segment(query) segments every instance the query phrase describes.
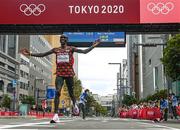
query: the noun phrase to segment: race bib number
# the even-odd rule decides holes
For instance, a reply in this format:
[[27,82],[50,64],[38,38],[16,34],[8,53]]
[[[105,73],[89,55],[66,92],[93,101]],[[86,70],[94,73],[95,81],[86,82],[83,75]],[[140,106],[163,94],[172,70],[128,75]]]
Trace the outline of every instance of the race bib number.
[[60,54],[62,55],[58,55],[57,58],[57,63],[64,63],[67,62],[65,63],[69,62],[69,55],[67,54]]

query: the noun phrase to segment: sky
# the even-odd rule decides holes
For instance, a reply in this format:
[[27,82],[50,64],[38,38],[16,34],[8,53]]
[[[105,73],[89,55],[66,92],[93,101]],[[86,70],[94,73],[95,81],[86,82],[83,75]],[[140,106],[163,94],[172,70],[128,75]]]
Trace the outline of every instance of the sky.
[[[107,94],[112,94],[116,93],[117,90],[115,90],[117,87],[117,74],[119,71],[119,65],[110,65],[107,63],[122,63],[122,59],[127,59],[127,48],[123,47],[124,48],[120,47],[116,48],[95,48],[90,52],[86,54],[78,54],[78,77],[81,81],[84,88],[90,89],[90,91],[94,94],[98,94],[102,96],[109,95]],[[84,49],[86,48],[81,48]]]

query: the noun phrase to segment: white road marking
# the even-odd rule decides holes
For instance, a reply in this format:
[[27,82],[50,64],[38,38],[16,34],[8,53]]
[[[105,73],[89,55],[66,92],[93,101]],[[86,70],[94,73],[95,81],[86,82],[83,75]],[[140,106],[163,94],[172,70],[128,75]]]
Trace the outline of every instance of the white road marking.
[[161,125],[150,123],[138,122],[140,124],[152,126],[156,127],[163,128],[171,130],[180,130],[180,129],[166,126],[165,125]]
[[[46,124],[50,124],[49,120],[48,122],[44,122],[32,123],[27,123],[15,125],[8,125],[0,126],[0,129],[5,129],[18,127],[31,126],[41,125]],[[56,122],[58,123],[69,122],[74,120],[64,120],[62,121]]]

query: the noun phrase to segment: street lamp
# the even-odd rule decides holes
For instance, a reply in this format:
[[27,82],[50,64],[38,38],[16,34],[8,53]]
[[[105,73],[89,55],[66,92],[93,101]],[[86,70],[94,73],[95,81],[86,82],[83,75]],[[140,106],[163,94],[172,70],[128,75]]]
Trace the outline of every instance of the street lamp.
[[107,63],[110,65],[119,65],[119,75],[117,72],[117,93],[118,105],[120,106],[122,101],[121,100],[121,95],[122,97],[121,92],[121,63]]

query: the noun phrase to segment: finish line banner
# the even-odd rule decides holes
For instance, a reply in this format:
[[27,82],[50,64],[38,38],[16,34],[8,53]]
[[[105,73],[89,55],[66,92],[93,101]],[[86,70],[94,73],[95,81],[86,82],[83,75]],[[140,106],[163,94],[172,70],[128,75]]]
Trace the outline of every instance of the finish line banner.
[[[0,6],[0,24],[128,24],[151,23],[176,23],[180,21],[179,14],[180,10],[178,6],[180,6],[180,0],[2,0]],[[169,12],[166,15],[165,12]]]

